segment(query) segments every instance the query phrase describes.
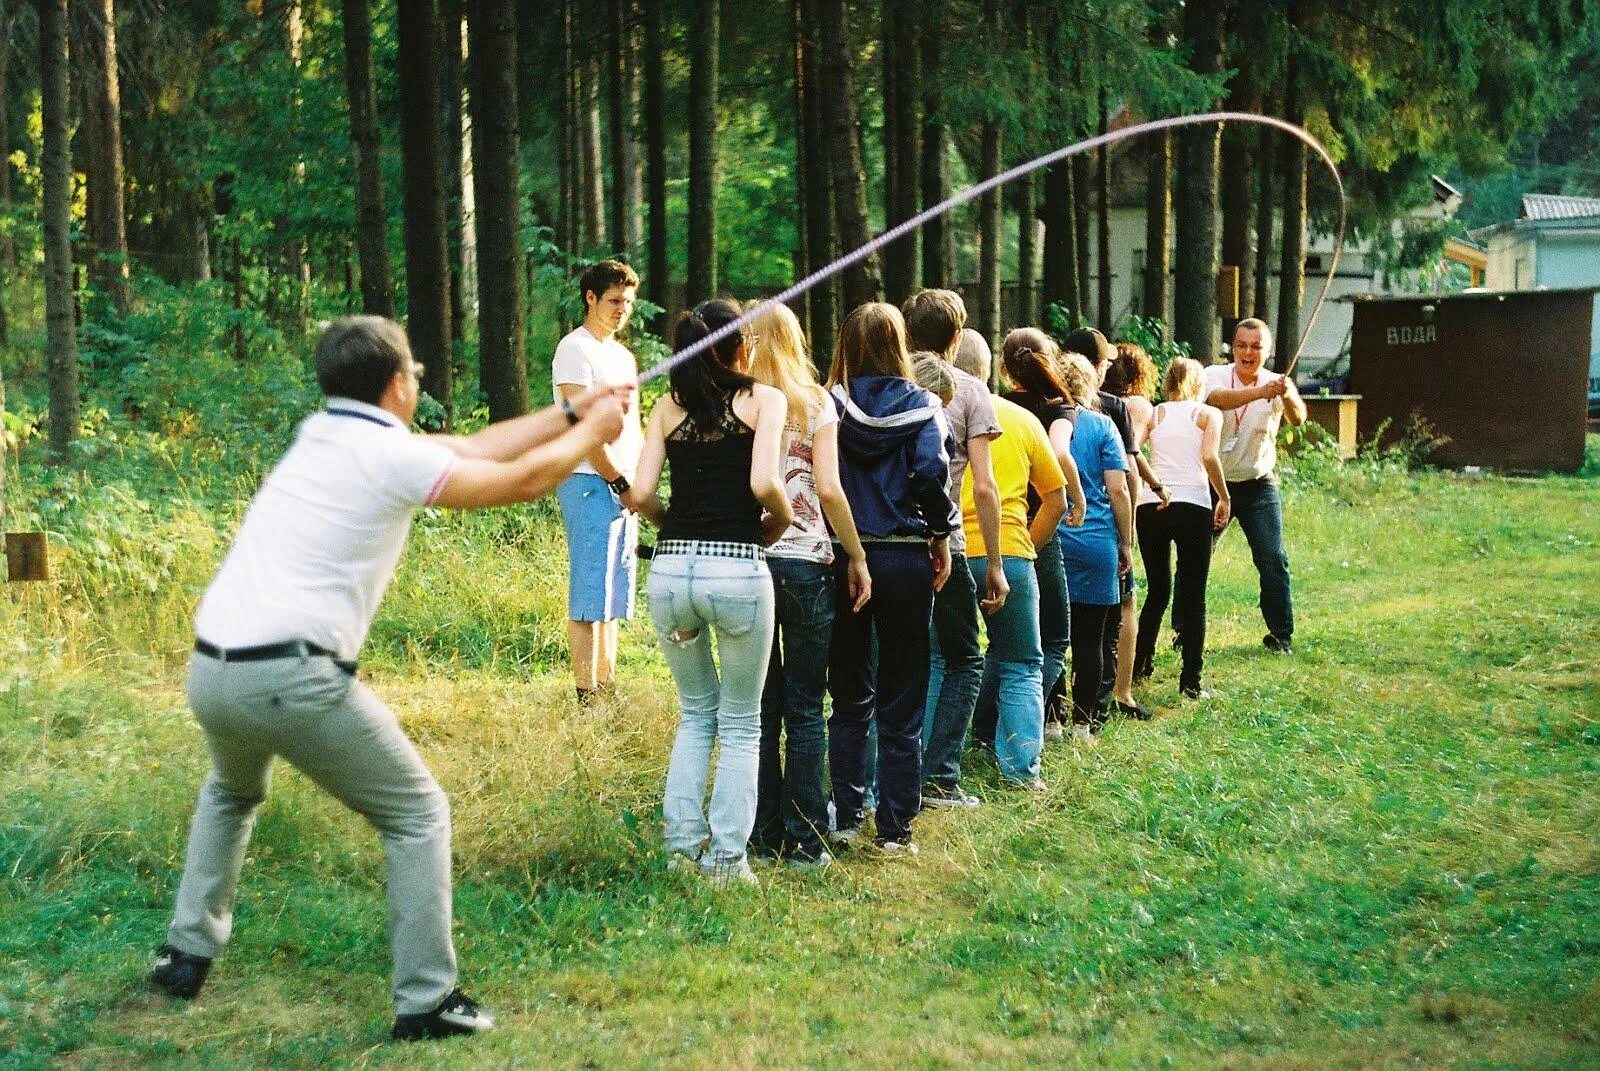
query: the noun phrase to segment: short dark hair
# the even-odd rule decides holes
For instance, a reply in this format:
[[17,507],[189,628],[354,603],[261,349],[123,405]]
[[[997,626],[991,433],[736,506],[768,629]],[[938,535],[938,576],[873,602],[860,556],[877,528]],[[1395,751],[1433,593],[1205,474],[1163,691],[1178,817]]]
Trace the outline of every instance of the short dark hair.
[[1096,369],[1117,357],[1116,351],[1103,333],[1091,327],[1084,327],[1074,331],[1061,342],[1061,350],[1084,355]]
[[967,312],[963,299],[956,291],[945,289],[921,289],[902,302],[901,311],[905,319],[910,349],[931,351],[944,356],[949,355],[967,321]]
[[342,318],[331,322],[323,331],[316,345],[314,363],[318,383],[326,396],[348,398],[370,404],[377,404],[395,375],[410,370],[412,358],[408,340],[403,329],[392,320],[380,316],[362,315]]
[[610,289],[617,286],[638,288],[640,280],[637,274],[631,266],[618,260],[606,259],[594,263],[585,269],[579,280],[580,297],[584,297],[589,293],[594,293],[598,301]]

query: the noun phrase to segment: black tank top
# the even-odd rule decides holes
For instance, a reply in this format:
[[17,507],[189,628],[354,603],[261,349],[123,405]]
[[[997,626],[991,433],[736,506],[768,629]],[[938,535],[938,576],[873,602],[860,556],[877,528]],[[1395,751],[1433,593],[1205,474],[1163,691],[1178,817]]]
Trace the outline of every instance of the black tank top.
[[659,536],[664,540],[694,540],[762,544],[761,507],[749,488],[755,432],[736,415],[730,394],[712,426],[703,426],[689,415],[666,437],[665,450],[671,474],[671,497]]

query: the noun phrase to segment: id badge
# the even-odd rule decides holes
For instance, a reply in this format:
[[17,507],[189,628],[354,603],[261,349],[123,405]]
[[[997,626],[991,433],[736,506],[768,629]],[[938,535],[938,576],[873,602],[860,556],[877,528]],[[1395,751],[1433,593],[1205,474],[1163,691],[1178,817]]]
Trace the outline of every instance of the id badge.
[[1234,435],[1224,439],[1221,448],[1221,452],[1226,453],[1232,452],[1238,440],[1238,436]]

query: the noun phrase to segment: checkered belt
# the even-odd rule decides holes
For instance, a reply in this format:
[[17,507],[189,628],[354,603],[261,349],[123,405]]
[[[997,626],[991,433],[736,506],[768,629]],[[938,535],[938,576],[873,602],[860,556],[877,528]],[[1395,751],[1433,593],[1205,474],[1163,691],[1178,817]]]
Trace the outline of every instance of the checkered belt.
[[654,553],[657,558],[663,555],[692,555],[753,560],[765,563],[766,551],[756,544],[715,541],[689,540],[661,540],[656,543]]

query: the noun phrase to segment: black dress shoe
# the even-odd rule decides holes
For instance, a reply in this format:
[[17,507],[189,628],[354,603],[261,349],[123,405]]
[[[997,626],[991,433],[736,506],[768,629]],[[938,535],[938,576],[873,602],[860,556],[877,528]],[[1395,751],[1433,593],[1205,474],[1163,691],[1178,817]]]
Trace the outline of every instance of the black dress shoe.
[[452,990],[436,1008],[428,1012],[397,1015],[391,1034],[393,1039],[406,1041],[436,1039],[454,1036],[475,1034],[492,1029],[495,1025],[492,1015],[457,988]]
[[1131,705],[1116,701],[1115,706],[1118,712],[1124,716],[1135,720],[1148,721],[1154,717],[1152,712],[1136,703]]
[[163,944],[157,951],[157,957],[149,974],[151,984],[171,996],[182,999],[193,999],[203,986],[212,963],[212,959],[185,953],[168,944]]

